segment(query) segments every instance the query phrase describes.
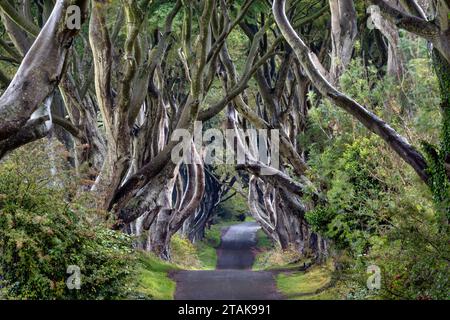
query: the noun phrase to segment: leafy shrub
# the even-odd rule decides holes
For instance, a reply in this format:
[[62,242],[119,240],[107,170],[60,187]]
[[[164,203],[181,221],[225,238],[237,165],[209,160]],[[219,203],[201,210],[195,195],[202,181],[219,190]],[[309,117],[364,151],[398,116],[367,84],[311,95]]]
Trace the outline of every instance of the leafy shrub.
[[[348,115],[325,101],[316,101],[312,93],[309,98],[314,107],[310,110],[307,132],[300,137],[303,146],[307,146],[306,152],[311,169],[309,175],[322,192],[326,200],[306,214],[307,221],[317,232],[331,240],[340,279],[348,290],[345,297],[349,299],[374,298],[407,299],[448,299],[450,290],[448,262],[450,258],[450,235],[448,223],[443,222],[427,186],[421,182],[412,169],[408,166],[380,139],[376,138]],[[439,93],[435,76],[426,57],[415,55],[409,62],[404,81],[397,85],[390,79],[379,79],[372,67],[365,67],[356,58],[341,79],[341,89],[366,105],[370,110],[380,115],[412,142],[431,141],[434,145],[439,139]],[[367,266],[374,264],[380,267],[382,283],[380,291],[371,291],[366,288]],[[341,261],[341,256],[346,256],[345,263]],[[406,48],[411,49],[407,43]]]
[[198,253],[195,246],[188,239],[176,234],[171,239],[171,262],[177,265],[183,266],[184,268],[191,269],[201,269],[201,263],[198,257]]
[[[0,164],[0,297],[8,299],[114,299],[126,294],[127,289],[125,283],[133,267],[133,259],[129,237],[124,234],[110,230],[105,222],[105,216],[91,208],[93,199],[73,188],[76,180],[69,169],[64,169],[64,159],[51,159],[45,154],[46,150],[42,143],[16,151]],[[81,290],[69,290],[66,283],[71,274],[67,274],[67,268],[72,265],[79,266],[81,273]],[[56,175],[49,174],[56,168]]]
[[[384,194],[382,182],[376,179],[374,173],[376,164],[370,160],[370,155],[376,152],[375,147],[377,139],[360,138],[354,141],[352,145],[347,145],[343,152],[333,166],[334,172],[331,178],[327,192],[327,203],[318,207],[307,213],[306,218],[313,228],[334,241],[341,248],[351,247],[359,253],[363,253],[367,247],[367,236],[379,222],[380,198]],[[329,155],[325,152],[324,156]]]

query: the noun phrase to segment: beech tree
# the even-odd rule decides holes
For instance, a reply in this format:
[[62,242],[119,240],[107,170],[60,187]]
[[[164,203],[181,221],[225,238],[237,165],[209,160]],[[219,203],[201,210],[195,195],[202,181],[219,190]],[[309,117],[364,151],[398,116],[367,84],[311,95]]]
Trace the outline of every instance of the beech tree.
[[[432,163],[427,162],[425,156],[409,143],[406,138],[401,136],[385,122],[360,104],[341,92],[328,81],[321,72],[321,68],[315,55],[293,28],[285,13],[285,0],[275,0],[273,4],[274,17],[283,35],[292,48],[312,83],[324,97],[330,99],[332,103],[348,112],[374,133],[381,137],[402,159],[412,167],[423,181],[429,185],[435,194],[438,202],[448,202],[448,181],[450,177],[447,170],[448,166],[442,162],[447,158],[445,148],[447,126],[446,122],[448,86],[441,72],[449,66],[446,60],[446,43],[448,39],[446,32],[446,23],[440,22],[440,26],[428,22],[423,18],[402,12],[382,1],[371,1],[379,6],[382,13],[387,19],[392,19],[395,25],[429,39],[435,46],[435,54],[437,61],[437,66],[443,99],[444,131],[443,135],[444,147],[443,153],[438,155],[438,151],[428,144],[428,153],[433,153]],[[415,8],[416,13],[423,12],[417,4],[408,9]],[[448,16],[448,7],[440,5],[441,10]],[[443,15],[442,11],[437,15]]]
[[[319,258],[327,254],[329,243],[307,225],[305,214],[317,205],[327,201],[309,175],[307,147],[297,138],[307,130],[308,113],[313,106],[308,96],[313,93],[339,107],[380,138],[430,187],[438,203],[448,215],[450,185],[449,28],[448,24],[449,2],[444,0],[426,1],[427,9],[414,1],[358,1],[346,0],[292,1],[287,9],[285,0],[264,1],[180,0],[166,2],[167,10],[158,11],[161,1],[59,1],[54,6],[51,0],[37,4],[31,1],[0,1],[1,16],[6,36],[0,39],[1,60],[19,66],[11,80],[10,73],[0,69],[0,81],[5,89],[0,99],[0,159],[18,147],[47,136],[54,130],[57,138],[67,149],[71,164],[84,179],[80,189],[96,196],[95,208],[109,212],[114,220],[113,227],[140,236],[138,246],[166,259],[170,259],[170,239],[178,232],[195,241],[201,239],[216,207],[228,196],[239,178],[246,189],[249,211],[269,237],[282,249],[291,247]],[[369,36],[377,38],[381,53],[381,64],[386,64],[386,73],[400,83],[405,71],[404,60],[399,49],[399,29],[403,29],[427,40],[432,48],[434,64],[441,88],[443,124],[441,145],[411,143],[376,114],[341,91],[340,80],[354,57],[358,33],[367,27],[360,23],[361,7],[370,5],[371,22],[378,32]],[[236,137],[225,145],[244,153],[246,162],[235,165],[233,174],[218,174],[205,159],[205,146],[191,139],[186,157],[174,160],[172,155],[178,151],[180,131],[194,137],[199,120],[234,131]],[[268,135],[266,141],[255,141],[241,133],[249,128],[277,132],[278,136]],[[80,29],[67,24],[71,5],[80,9],[80,24],[90,21]],[[262,146],[268,151],[267,163],[259,160],[254,148]],[[236,56],[232,37],[239,37],[244,55]],[[371,49],[363,48],[364,54],[371,55]],[[38,16],[30,15],[31,9],[38,11]],[[270,148],[279,144],[279,151]]]

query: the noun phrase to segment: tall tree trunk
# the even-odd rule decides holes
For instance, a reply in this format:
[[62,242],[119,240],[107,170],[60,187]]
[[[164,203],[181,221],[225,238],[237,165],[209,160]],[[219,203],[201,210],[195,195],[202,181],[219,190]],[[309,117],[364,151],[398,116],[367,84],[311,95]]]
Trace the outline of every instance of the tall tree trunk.
[[344,72],[351,60],[355,41],[357,34],[357,17],[353,2],[353,0],[330,0],[331,20],[331,28],[332,50],[330,73],[330,80],[336,85],[339,83],[339,78]]

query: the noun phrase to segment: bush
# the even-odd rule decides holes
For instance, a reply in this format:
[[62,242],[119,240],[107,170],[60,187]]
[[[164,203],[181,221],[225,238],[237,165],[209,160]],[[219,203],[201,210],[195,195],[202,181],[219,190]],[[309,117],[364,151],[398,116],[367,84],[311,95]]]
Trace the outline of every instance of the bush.
[[[325,101],[316,102],[312,93],[309,98],[314,106],[309,113],[307,132],[299,138],[306,147],[310,167],[309,176],[322,191],[324,200],[306,214],[306,219],[313,229],[331,241],[340,279],[348,290],[346,298],[435,299],[449,299],[450,286],[448,262],[450,258],[448,223],[442,221],[442,217],[427,186],[423,184],[412,169],[407,165],[380,139],[375,137],[349,116]],[[356,58],[340,81],[342,89],[359,101],[363,101],[370,110],[381,115],[401,133],[417,144],[422,140],[436,144],[439,139],[439,94],[435,75],[423,56],[409,61],[407,76],[401,84],[394,84],[391,79],[378,79],[374,70],[364,67]],[[381,268],[381,290],[373,292],[367,289],[367,267],[374,264]],[[407,103],[402,102],[401,88],[407,95]],[[345,264],[339,261],[342,256],[346,257]],[[306,196],[307,202],[312,196]]]
[[201,269],[201,263],[198,257],[198,253],[195,246],[190,242],[190,240],[177,234],[171,238],[171,262],[177,265],[183,266],[184,268],[191,269]]
[[355,140],[351,145],[347,144],[333,167],[334,173],[330,179],[327,194],[327,203],[317,207],[306,214],[307,220],[314,229],[332,240],[341,248],[351,248],[358,254],[364,253],[367,248],[369,235],[381,223],[383,208],[383,197],[386,193],[387,186],[376,178],[376,163],[371,161],[370,154],[377,154],[376,147],[379,142],[376,138],[361,138]]
[[[45,153],[47,147],[40,143],[33,146],[18,150],[0,165],[0,297],[8,299],[109,299],[118,298],[126,294],[126,280],[134,266],[130,240],[127,235],[110,230],[105,222],[105,216],[88,205],[94,201],[80,191],[73,188],[75,179],[70,170],[64,168],[64,159],[55,159],[51,161]],[[81,274],[81,286],[79,290],[69,290],[65,283],[71,275],[66,272],[69,266],[79,266]]]

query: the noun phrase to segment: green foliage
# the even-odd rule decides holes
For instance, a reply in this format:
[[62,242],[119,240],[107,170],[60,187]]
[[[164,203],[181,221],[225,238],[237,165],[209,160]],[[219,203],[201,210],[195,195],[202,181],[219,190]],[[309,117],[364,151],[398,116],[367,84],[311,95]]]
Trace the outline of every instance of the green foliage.
[[[339,155],[338,159],[325,160],[325,163],[335,162],[333,167],[334,173],[330,181],[330,187],[327,191],[327,204],[318,207],[306,214],[307,220],[315,230],[334,240],[340,248],[350,247],[360,253],[366,250],[368,236],[378,224],[377,217],[379,216],[380,204],[384,186],[372,173],[375,168],[375,163],[370,162],[369,158],[375,151],[374,146],[378,140],[374,139],[362,138],[355,140],[352,145],[347,145],[343,153]],[[332,152],[326,152],[323,156],[328,156]]]
[[[59,166],[60,162],[58,158],[51,164],[45,154],[45,148],[38,146],[20,149],[3,162],[0,171],[0,296],[7,299],[111,299],[123,297],[127,291],[126,280],[133,269],[133,259],[130,239],[125,234],[109,230],[97,212],[89,208],[87,202],[93,200],[71,188],[73,178],[69,176],[70,172]],[[81,290],[69,290],[65,284],[70,274],[65,273],[70,265],[79,266],[81,273]],[[58,166],[57,173],[54,177],[49,173],[54,166]]]
[[[162,1],[152,1],[148,11],[150,12],[149,16],[148,23],[152,31],[157,28],[162,29],[164,26],[166,19],[169,14],[173,9],[175,7],[176,1],[169,1],[166,0]],[[173,27],[174,30],[180,29],[182,24],[182,16],[180,12],[174,20]]]
[[438,208],[442,214],[443,219],[450,220],[450,181],[449,183],[450,170],[446,167],[450,166],[450,65],[438,51],[434,48],[433,55],[434,66],[439,80],[441,101],[442,122],[441,139],[440,147],[435,147],[429,143],[423,142],[424,147],[427,157],[429,168],[428,173],[430,177],[430,184],[433,195]]
[[[304,272],[280,273],[277,277],[277,287],[283,294],[289,298],[307,297],[311,297],[325,289],[330,283],[332,275],[332,268],[330,264],[326,265],[316,266]],[[329,298],[335,298],[334,296]]]
[[171,300],[174,298],[176,283],[170,277],[170,272],[178,270],[214,270],[217,262],[216,246],[220,243],[220,227],[216,227],[206,232],[206,239],[193,245],[187,238],[176,235],[171,239],[171,257],[170,261],[164,261],[157,257],[153,253],[145,252],[138,252],[138,260],[137,271],[133,278],[132,291],[129,297],[140,299]]
[[260,270],[281,270],[285,271],[290,270],[294,271],[298,270],[306,265],[311,263],[310,259],[306,258],[293,246],[292,246],[284,250],[278,247],[270,246],[268,242],[266,247],[261,247],[258,242],[257,252],[254,263],[252,269],[257,271]]
[[[349,116],[327,102],[317,101],[314,94],[310,94],[309,98],[314,108],[310,111],[307,132],[299,138],[307,148],[310,178],[320,187],[326,200],[307,213],[306,218],[313,228],[333,242],[340,280],[347,289],[345,297],[349,299],[373,298],[408,299],[448,299],[450,291],[448,261],[450,256],[448,224],[443,219],[436,202],[448,201],[447,180],[442,166],[443,160],[440,144],[442,116],[439,111],[439,84],[423,48],[415,48],[409,39],[402,39],[402,47],[408,57],[408,71],[400,84],[388,78],[380,79],[376,70],[357,60],[353,61],[341,80],[341,88],[349,95],[364,103],[366,107],[383,118],[411,141],[430,141],[423,146],[427,153],[430,166],[431,174],[436,181],[431,191],[403,161],[389,149],[381,139],[375,138],[363,127]],[[381,267],[382,286],[380,291],[369,291],[366,286],[367,277],[366,270],[371,263]],[[341,261],[341,256],[348,257]]]
[[[219,222],[226,221],[232,221],[236,222],[245,219],[245,214],[249,211],[247,201],[248,200],[241,195],[242,194],[236,193],[236,195],[232,197],[220,204],[218,208],[216,209],[218,218],[219,218]],[[234,191],[229,191],[232,192]]]
[[213,248],[218,248],[221,242],[222,229],[229,225],[236,223],[234,222],[220,222],[222,223],[215,224],[210,226],[205,232],[205,237],[203,241]]
[[[249,9],[245,19],[248,23],[255,24],[259,21],[260,21],[260,16],[263,14],[267,14],[271,9],[269,4],[265,1],[259,0],[255,0],[257,1],[254,1]],[[242,5],[247,1],[239,0],[235,0],[234,3],[236,13],[240,12],[242,8]]]
[[427,157],[427,161],[428,165],[427,172],[429,176],[429,184],[438,210],[441,214],[443,221],[450,219],[450,186],[445,165],[445,154],[443,150],[440,150],[435,146],[423,141],[422,144],[424,150]]
[[211,270],[215,269],[217,258],[215,247],[215,241],[209,241],[208,237],[203,241],[194,244],[189,241],[189,239],[182,237],[178,235],[174,235],[171,240],[171,263],[178,265],[184,269],[207,270]]
[[139,254],[138,265],[136,275],[134,282],[132,297],[140,299],[169,300],[173,300],[176,285],[174,281],[169,278],[169,272],[179,269],[179,267],[175,265],[162,260],[150,253],[140,252]]
[[258,249],[267,250],[272,249],[274,245],[270,238],[267,235],[262,229],[259,229],[257,232],[257,247]]
[[376,261],[382,268],[382,295],[390,298],[417,299],[449,299],[450,285],[448,263],[450,256],[450,251],[448,245],[450,239],[448,226],[442,231],[439,221],[434,214],[424,214],[420,207],[414,207],[407,203],[403,203],[405,210],[397,211],[394,219],[394,227],[383,237],[373,239],[372,249],[366,260]]

